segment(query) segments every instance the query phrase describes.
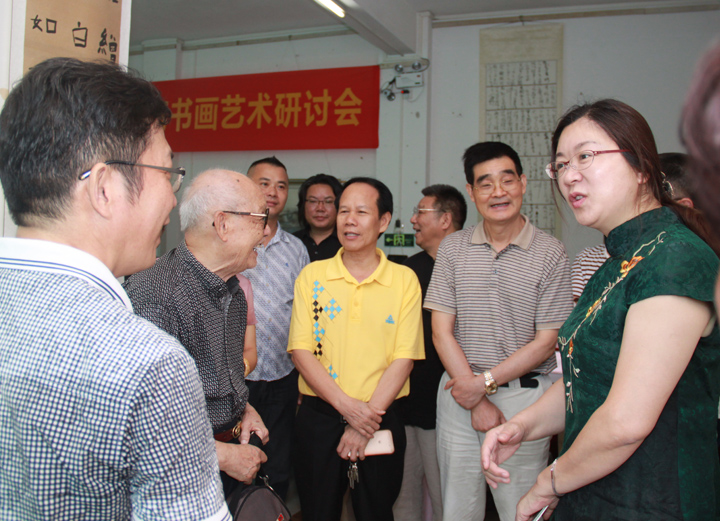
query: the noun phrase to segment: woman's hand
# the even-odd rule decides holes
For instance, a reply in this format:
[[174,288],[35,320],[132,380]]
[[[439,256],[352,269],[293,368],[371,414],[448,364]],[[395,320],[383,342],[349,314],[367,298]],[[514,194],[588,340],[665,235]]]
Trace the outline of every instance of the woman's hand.
[[515,521],[531,521],[546,505],[548,508],[541,519],[548,520],[557,506],[560,498],[554,494],[550,483],[549,468],[546,468],[538,477],[536,484],[530,490],[526,495],[522,497],[517,506]]
[[524,437],[524,428],[519,424],[511,421],[503,424],[487,432],[481,450],[481,461],[486,481],[492,488],[496,489],[499,483],[510,483],[510,477],[509,472],[499,466],[517,451]]

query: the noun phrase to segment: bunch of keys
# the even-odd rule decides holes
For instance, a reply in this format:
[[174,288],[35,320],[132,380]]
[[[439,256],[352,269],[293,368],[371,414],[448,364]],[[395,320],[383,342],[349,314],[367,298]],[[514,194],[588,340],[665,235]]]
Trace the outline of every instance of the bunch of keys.
[[359,481],[358,472],[357,462],[350,462],[349,468],[347,473],[349,481],[349,485],[351,489],[354,489],[355,484]]

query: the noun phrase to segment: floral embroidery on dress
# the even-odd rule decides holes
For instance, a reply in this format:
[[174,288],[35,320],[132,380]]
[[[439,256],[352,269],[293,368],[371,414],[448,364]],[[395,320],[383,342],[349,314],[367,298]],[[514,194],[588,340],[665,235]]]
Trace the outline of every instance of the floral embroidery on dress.
[[[568,364],[570,369],[570,374],[566,383],[566,409],[572,413],[574,412],[573,405],[574,400],[573,393],[573,382],[580,377],[580,369],[575,366],[574,358],[573,354],[575,350],[574,345],[574,340],[578,332],[581,328],[588,320],[592,323],[606,301],[610,293],[620,282],[624,280],[630,271],[638,265],[643,259],[652,254],[657,246],[664,242],[665,231],[662,231],[651,241],[640,246],[633,255],[630,261],[622,261],[620,268],[620,273],[615,281],[608,284],[600,296],[589,308],[584,318],[573,332],[568,338],[562,337],[558,337],[558,344],[561,351],[568,360]],[[639,255],[644,249],[648,249],[643,256]]]

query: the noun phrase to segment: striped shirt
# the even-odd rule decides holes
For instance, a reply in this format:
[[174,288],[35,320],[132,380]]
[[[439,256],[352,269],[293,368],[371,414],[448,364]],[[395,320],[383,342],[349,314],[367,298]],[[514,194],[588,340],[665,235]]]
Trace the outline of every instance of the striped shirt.
[[207,419],[202,389],[194,362],[176,340],[134,314],[124,290],[102,262],[84,251],[48,241],[0,238],[0,462],[0,519],[26,520],[45,519],[231,519],[224,501],[210,425]]
[[295,281],[302,269],[310,262],[307,249],[300,239],[286,232],[278,224],[278,230],[266,247],[258,247],[257,266],[241,273],[251,281],[254,294],[254,304],[257,321],[256,330],[257,364],[254,370],[248,375],[247,380],[254,381],[274,381],[286,377],[295,367],[287,350],[289,330],[292,312]]
[[604,244],[583,249],[577,256],[572,265],[571,271],[571,275],[573,298],[576,303],[585,287],[592,276],[604,263],[609,257],[607,250]]
[[[455,315],[455,337],[463,351],[473,372],[480,373],[494,367],[534,339],[538,330],[559,328],[572,310],[569,263],[564,247],[560,241],[536,228],[525,218],[526,224],[516,238],[498,254],[487,241],[482,224],[449,235],[441,243],[424,305],[425,308]],[[557,366],[554,354],[534,370],[546,374]]]

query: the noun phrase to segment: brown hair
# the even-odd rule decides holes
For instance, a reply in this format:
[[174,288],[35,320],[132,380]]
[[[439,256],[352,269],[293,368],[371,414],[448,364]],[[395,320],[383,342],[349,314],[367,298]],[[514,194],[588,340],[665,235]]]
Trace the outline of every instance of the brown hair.
[[684,105],[681,123],[681,137],[691,157],[689,167],[695,186],[703,188],[695,190],[698,205],[705,213],[716,238],[720,239],[720,175],[717,171],[720,167],[720,44],[715,44],[703,57],[696,71]]
[[562,133],[568,126],[582,118],[587,118],[604,130],[620,149],[630,150],[621,154],[633,169],[644,174],[649,194],[663,206],[671,208],[688,227],[714,249],[716,253],[720,252],[720,245],[710,231],[706,220],[700,211],[683,206],[674,201],[666,188],[661,170],[660,162],[653,134],[647,122],[639,112],[623,102],[612,99],[604,99],[593,103],[580,105],[571,108],[560,120],[551,140],[552,160],[555,161],[559,139]]

